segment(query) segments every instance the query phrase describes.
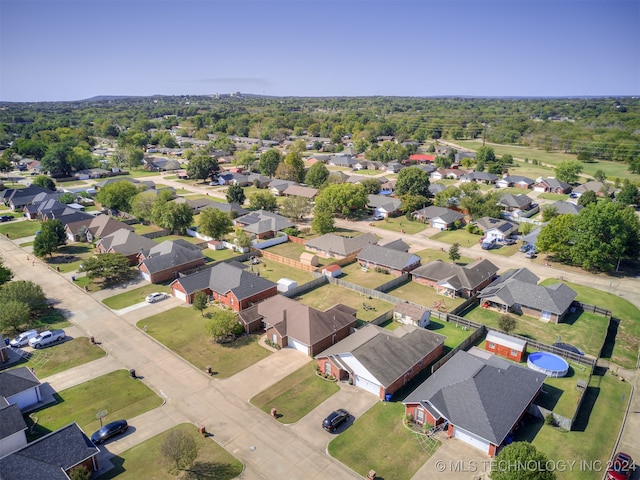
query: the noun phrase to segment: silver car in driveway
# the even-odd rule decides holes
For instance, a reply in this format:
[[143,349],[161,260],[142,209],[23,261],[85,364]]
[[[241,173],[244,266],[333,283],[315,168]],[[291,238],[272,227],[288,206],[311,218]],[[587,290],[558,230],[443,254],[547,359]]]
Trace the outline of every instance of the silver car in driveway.
[[37,330],[29,330],[18,335],[9,342],[12,347],[18,348],[22,347],[27,346],[30,339],[36,337],[38,334]]
[[165,299],[167,295],[165,293],[159,292],[155,292],[150,294],[146,296],[146,302],[150,303],[154,303],[157,301]]

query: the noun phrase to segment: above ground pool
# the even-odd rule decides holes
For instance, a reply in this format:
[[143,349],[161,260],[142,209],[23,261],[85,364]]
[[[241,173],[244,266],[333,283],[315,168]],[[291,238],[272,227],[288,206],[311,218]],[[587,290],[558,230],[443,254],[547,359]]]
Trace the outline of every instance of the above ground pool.
[[546,352],[535,352],[528,355],[527,365],[531,369],[545,374],[550,377],[564,377],[568,372],[569,365],[564,359],[554,354]]

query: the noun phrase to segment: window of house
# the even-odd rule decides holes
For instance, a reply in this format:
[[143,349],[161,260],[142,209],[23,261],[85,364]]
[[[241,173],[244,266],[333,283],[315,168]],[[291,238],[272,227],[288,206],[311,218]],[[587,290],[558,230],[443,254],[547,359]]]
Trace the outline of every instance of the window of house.
[[489,344],[489,348],[493,348],[491,349],[495,348],[495,343],[491,342]]
[[420,424],[424,424],[425,422],[425,413],[424,409],[420,408],[417,408],[415,412],[415,421]]
[[324,366],[324,372],[328,374],[331,374],[331,363],[327,361]]
[[517,350],[513,349],[511,351],[511,356],[516,357],[518,354]]

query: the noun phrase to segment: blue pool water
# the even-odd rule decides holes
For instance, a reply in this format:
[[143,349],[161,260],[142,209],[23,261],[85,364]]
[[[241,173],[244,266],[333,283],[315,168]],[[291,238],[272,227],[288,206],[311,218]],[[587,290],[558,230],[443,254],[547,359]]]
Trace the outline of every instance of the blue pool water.
[[527,366],[532,369],[546,374],[551,377],[564,377],[568,372],[568,363],[560,357],[554,354],[546,352],[535,352],[528,355]]

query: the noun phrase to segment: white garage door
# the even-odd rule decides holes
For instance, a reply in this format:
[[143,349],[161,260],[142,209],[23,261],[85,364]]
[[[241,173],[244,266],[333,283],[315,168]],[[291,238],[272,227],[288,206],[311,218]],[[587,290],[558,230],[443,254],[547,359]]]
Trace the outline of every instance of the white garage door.
[[357,375],[355,375],[355,385],[378,396],[380,395],[380,389],[379,385],[364,378]]
[[489,447],[489,442],[484,440],[479,437],[456,426],[454,429],[454,438],[457,438],[481,450],[486,453],[488,453]]
[[288,343],[288,347],[294,348],[299,351],[300,351],[307,355],[309,354],[309,351],[308,346],[296,340],[289,337]]
[[172,292],[175,298],[177,298],[185,302],[187,301],[187,297],[185,293],[179,290],[173,289]]
[[150,281],[150,274],[147,272],[141,272],[143,279],[147,281]]

